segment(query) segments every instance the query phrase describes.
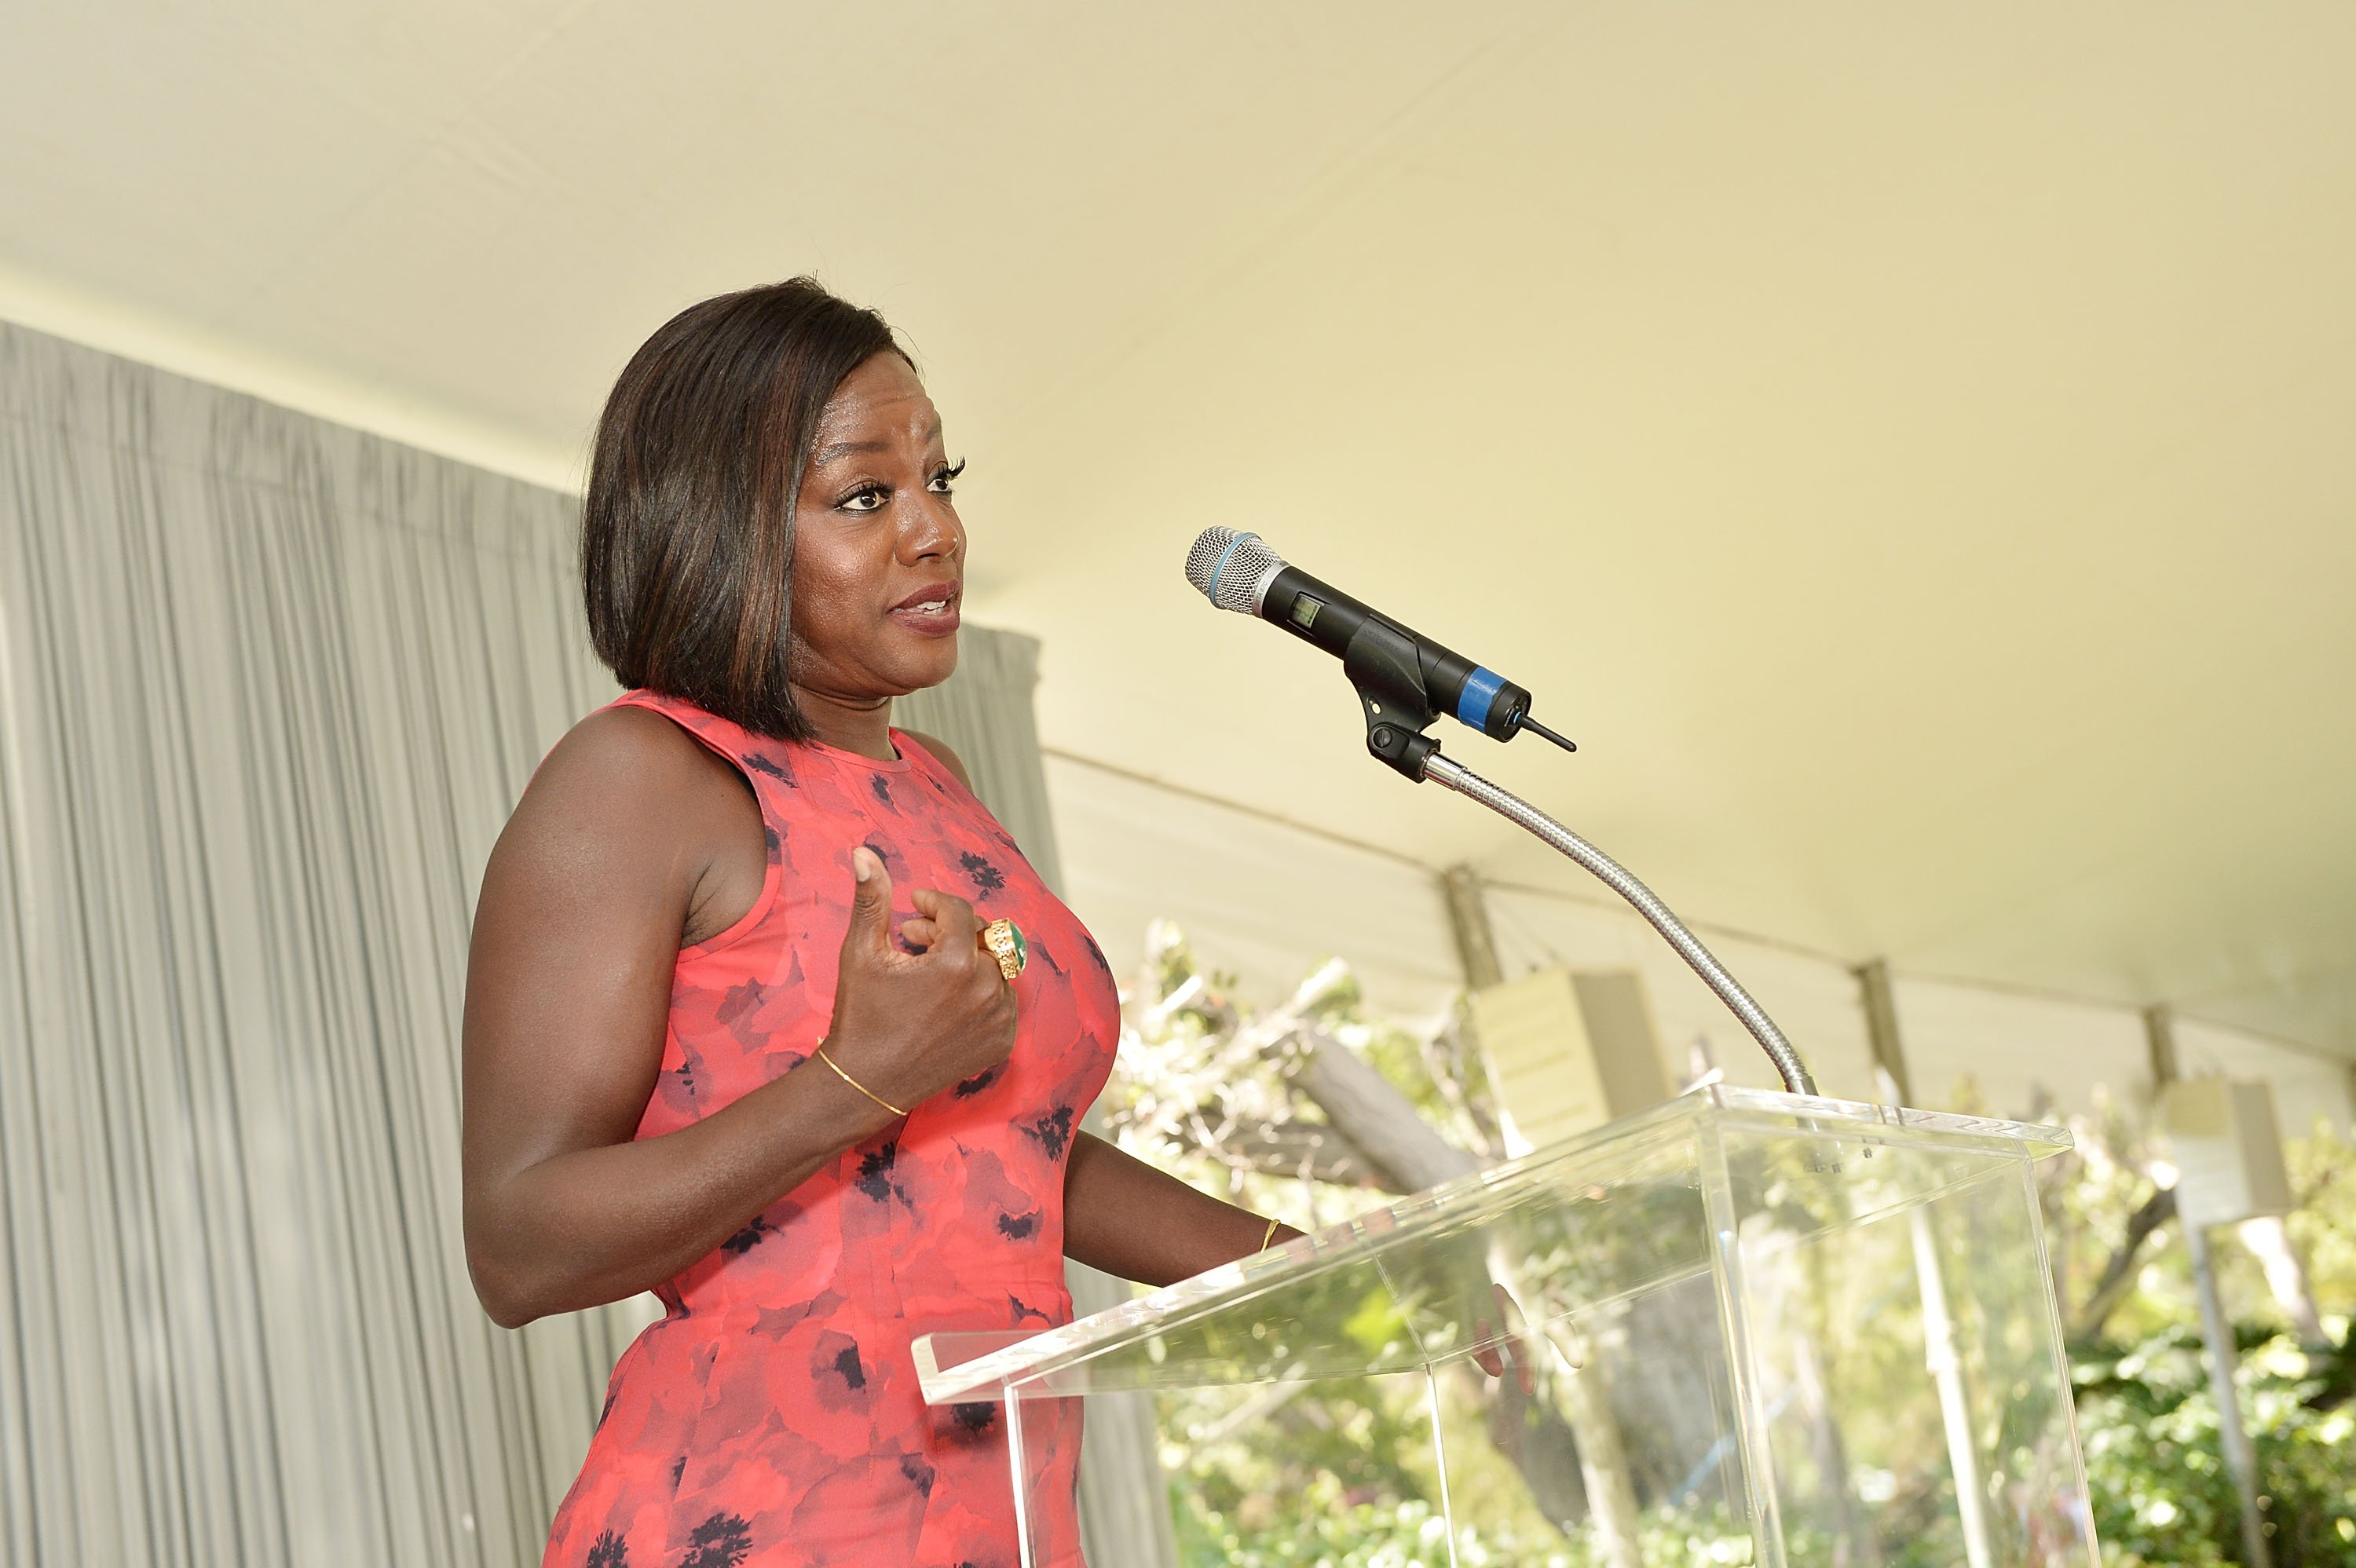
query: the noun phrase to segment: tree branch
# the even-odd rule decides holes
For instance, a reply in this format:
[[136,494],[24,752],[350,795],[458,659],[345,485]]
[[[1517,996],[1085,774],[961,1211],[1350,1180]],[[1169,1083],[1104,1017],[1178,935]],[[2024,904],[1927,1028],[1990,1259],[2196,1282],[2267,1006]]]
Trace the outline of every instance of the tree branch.
[[2172,1189],[2156,1189],[2129,1219],[2123,1242],[2107,1263],[2085,1305],[2072,1326],[2066,1339],[2072,1344],[2083,1344],[2098,1339],[2108,1318],[2133,1284],[2142,1250],[2155,1232],[2177,1215],[2176,1194]]
[[1330,1125],[1298,1120],[1239,1128],[1215,1145],[1204,1143],[1192,1125],[1180,1128],[1182,1141],[1228,1164],[1267,1174],[1352,1187],[1384,1187],[1374,1163],[1351,1141]]
[[1297,1041],[1290,1077],[1296,1087],[1324,1112],[1331,1125],[1367,1160],[1378,1187],[1399,1195],[1417,1192],[1482,1168],[1485,1161],[1450,1144],[1420,1116],[1410,1102],[1370,1064],[1313,1025],[1301,1024],[1269,1045]]

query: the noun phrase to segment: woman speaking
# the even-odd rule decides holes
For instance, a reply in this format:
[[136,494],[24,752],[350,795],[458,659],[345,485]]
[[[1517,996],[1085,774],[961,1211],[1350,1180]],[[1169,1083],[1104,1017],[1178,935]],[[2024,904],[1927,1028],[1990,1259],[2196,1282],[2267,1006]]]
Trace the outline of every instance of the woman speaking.
[[[942,682],[954,669],[966,548],[938,413],[884,321],[800,279],[704,301],[669,321],[629,361],[602,414],[584,517],[581,558],[591,640],[627,692],[573,728],[541,763],[487,864],[473,938],[465,1014],[465,1218],[469,1266],[488,1314],[506,1327],[653,1290],[669,1308],[620,1358],[583,1471],[555,1517],[544,1563],[592,1568],[1010,1564],[1016,1552],[1004,1439],[995,1406],[928,1409],[916,1389],[909,1339],[929,1329],[1044,1328],[1069,1320],[1064,1258],[1162,1285],[1269,1245],[1280,1228],[1167,1178],[1079,1129],[1110,1069],[1119,1029],[1114,980],[1096,943],[1038,879],[940,743],[889,726],[893,698]],[[1077,1402],[1066,1402],[1043,1444],[1054,1505],[1033,1526],[1052,1563],[1076,1563]]]

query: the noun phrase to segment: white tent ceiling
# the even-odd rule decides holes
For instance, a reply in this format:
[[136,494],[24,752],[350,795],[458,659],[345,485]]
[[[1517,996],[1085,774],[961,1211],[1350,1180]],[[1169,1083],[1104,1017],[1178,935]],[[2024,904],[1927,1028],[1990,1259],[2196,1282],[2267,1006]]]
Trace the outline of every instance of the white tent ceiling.
[[1577,877],[1501,824],[1365,760],[1349,693],[1331,661],[1190,598],[1177,564],[1199,527],[1225,521],[1530,687],[1579,758],[1449,732],[1451,752],[1561,812],[1694,915],[1849,959],[2181,1010],[2356,1056],[2356,12],[2343,4],[1475,5],[626,5],[549,0],[57,5],[17,0],[0,47],[0,314],[532,476],[570,483],[605,386],[640,337],[693,297],[807,269],[887,313],[918,347],[968,475],[974,615],[1044,637],[1049,745],[1367,842],[1541,886]]

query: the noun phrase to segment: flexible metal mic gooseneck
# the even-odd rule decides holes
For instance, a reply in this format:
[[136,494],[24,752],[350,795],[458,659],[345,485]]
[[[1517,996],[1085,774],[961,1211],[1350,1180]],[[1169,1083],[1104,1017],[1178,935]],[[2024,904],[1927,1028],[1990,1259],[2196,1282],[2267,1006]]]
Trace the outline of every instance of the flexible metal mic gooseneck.
[[1425,777],[1488,806],[1586,869],[1633,906],[1676,950],[1748,1029],[1770,1057],[1790,1093],[1813,1096],[1817,1093],[1814,1081],[1785,1036],[1747,990],[1645,884],[1600,848],[1515,795],[1435,752],[1425,763]]
[[[1416,783],[1429,778],[1497,812],[1596,876],[1636,909],[1724,1003],[1764,1050],[1791,1093],[1815,1096],[1815,1083],[1788,1040],[1747,990],[1649,888],[1611,857],[1533,805],[1440,754],[1437,743],[1420,732],[1434,718],[1430,697],[1419,686],[1413,649],[1385,663],[1376,656],[1387,650],[1372,646],[1363,657],[1355,642],[1340,654],[1366,709],[1369,752]],[[1270,586],[1289,568],[1255,535],[1215,526],[1202,532],[1190,550],[1186,570],[1190,581],[1219,608],[1258,616]],[[1459,697],[1456,716],[1503,739],[1525,726],[1570,747],[1527,719],[1526,692],[1518,709],[1483,722],[1469,716]],[[1477,688],[1487,671],[1458,660],[1474,672],[1468,677],[1427,658],[1428,671],[1456,681],[1459,689]],[[1377,635],[1413,636],[1365,613]],[[1458,657],[1430,644],[1445,660]]]

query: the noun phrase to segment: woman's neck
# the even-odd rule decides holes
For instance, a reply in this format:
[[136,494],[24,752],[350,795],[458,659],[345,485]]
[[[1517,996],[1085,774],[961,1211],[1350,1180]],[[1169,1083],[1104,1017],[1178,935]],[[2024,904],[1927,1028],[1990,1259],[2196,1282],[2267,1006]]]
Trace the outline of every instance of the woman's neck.
[[880,760],[896,760],[897,754],[889,736],[891,698],[865,700],[843,699],[798,686],[793,688],[796,701],[812,731],[815,739],[830,746]]

